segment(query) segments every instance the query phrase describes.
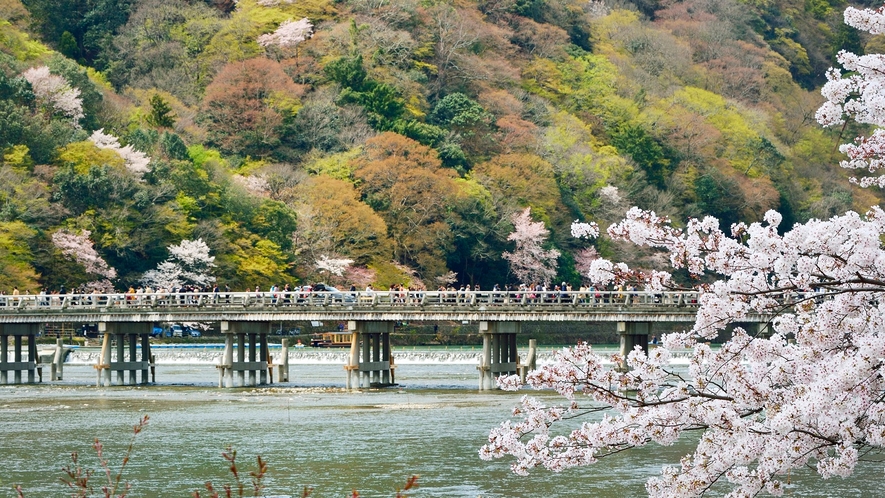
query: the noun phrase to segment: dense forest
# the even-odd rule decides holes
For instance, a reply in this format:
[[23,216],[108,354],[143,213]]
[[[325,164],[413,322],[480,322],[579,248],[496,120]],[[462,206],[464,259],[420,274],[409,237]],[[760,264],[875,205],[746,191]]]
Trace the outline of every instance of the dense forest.
[[[0,0],[0,291],[76,288],[109,281],[120,290],[136,285],[189,241],[202,241],[214,258],[214,277],[236,290],[326,280],[338,285],[375,283],[380,289],[396,283],[434,288],[445,282],[479,284],[484,288],[517,281],[504,253],[513,250],[514,217],[530,207],[530,217],[550,231],[544,247],[559,251],[556,280],[580,284],[581,270],[596,253],[649,268],[661,264],[660,256],[602,238],[591,242],[571,237],[572,221],[594,221],[606,228],[634,204],[680,221],[711,213],[725,225],[759,220],[769,208],[783,212],[784,226],[879,203],[878,192],[851,188],[840,169],[837,143],[864,130],[823,130],[813,120],[826,70],[842,47],[858,53],[885,51],[885,38],[863,36],[842,23],[843,0]],[[322,262],[351,261],[343,273]]]

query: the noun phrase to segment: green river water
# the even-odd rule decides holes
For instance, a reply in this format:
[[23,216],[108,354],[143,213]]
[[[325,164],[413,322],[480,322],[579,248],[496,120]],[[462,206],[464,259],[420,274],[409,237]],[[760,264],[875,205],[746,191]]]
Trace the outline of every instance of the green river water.
[[[217,389],[213,360],[220,352],[209,350],[159,352],[158,383],[152,386],[97,388],[89,351],[75,352],[66,364],[64,382],[0,387],[0,497],[15,496],[13,484],[21,484],[27,497],[70,496],[71,492],[59,481],[73,451],[79,452],[83,467],[99,467],[91,442],[99,437],[113,469],[117,469],[132,436],[132,427],[144,413],[151,417],[146,430],[138,436],[122,479],[132,484],[131,497],[187,497],[210,481],[218,487],[233,480],[220,453],[229,445],[237,450],[237,462],[246,483],[258,454],[269,463],[262,496],[300,496],[305,486],[313,488],[313,497],[346,497],[356,488],[362,497],[392,497],[411,474],[419,474],[419,488],[408,495],[418,497],[628,497],[644,495],[644,481],[691,450],[690,440],[665,448],[654,446],[619,455],[594,466],[554,474],[540,469],[527,478],[510,474],[507,460],[484,462],[476,456],[490,429],[508,417],[522,393],[478,392],[475,351],[414,350],[398,356],[396,374],[400,387],[376,390],[345,391],[342,352],[297,352],[290,356],[292,382],[259,388]],[[882,463],[862,465],[853,478],[822,481],[805,472],[792,477],[787,496],[882,496]],[[103,477],[97,473],[91,480],[99,497]],[[540,393],[554,403],[559,398],[549,393]]]

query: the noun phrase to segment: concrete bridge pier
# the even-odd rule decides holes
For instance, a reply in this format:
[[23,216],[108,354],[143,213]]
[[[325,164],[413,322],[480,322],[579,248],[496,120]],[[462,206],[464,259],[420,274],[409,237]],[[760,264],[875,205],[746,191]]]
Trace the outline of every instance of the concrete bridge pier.
[[56,346],[51,366],[50,367],[50,381],[59,381],[63,379],[63,365],[66,354],[64,346],[64,340],[60,338],[56,339]]
[[483,350],[481,363],[478,369],[480,373],[479,390],[492,390],[496,388],[495,378],[502,375],[518,374],[519,359],[516,342],[516,337],[521,329],[521,322],[496,322],[480,321],[479,330],[483,337]]
[[[149,339],[152,323],[118,322],[99,322],[98,329],[103,336],[102,348],[98,364],[94,365],[98,373],[97,386],[126,385],[126,372],[128,372],[128,385],[134,385],[138,384],[137,374],[141,373],[141,384],[147,384],[151,382],[150,373],[153,366]],[[116,344],[116,353],[115,358],[111,352],[112,344]],[[139,342],[141,346],[141,359],[138,358]]]
[[[12,384],[22,384],[22,371],[27,371],[27,383],[34,383],[37,369],[37,351],[36,338],[40,332],[40,324],[22,323],[24,324],[0,324],[0,384],[10,384],[8,373],[13,371],[13,379]],[[24,336],[28,338],[27,347],[27,361],[24,360],[23,349],[24,345],[23,340]],[[9,337],[13,338],[13,358],[10,362],[9,353]]]
[[537,339],[529,339],[529,349],[526,358],[525,364],[519,364],[518,367],[520,378],[522,383],[525,383],[527,374],[531,371],[537,368]]
[[288,338],[283,338],[281,342],[281,349],[280,362],[277,366],[278,370],[278,382],[289,382],[289,361],[288,354],[289,356],[288,342]]
[[637,345],[641,346],[646,355],[648,354],[648,344],[652,329],[652,322],[617,322],[617,330],[620,337],[620,353],[624,360],[619,367],[619,370],[625,372],[629,369],[626,362],[626,358],[630,352],[632,352]]
[[394,328],[394,322],[382,321],[348,321],[348,329],[351,333],[351,350],[348,364],[344,367],[347,372],[346,379],[346,388],[350,389],[364,387],[387,387],[395,384],[394,378],[390,340],[390,336]]
[[[264,385],[268,383],[268,334],[270,330],[270,322],[247,322],[221,321],[221,331],[225,336],[225,348],[219,368],[219,387],[238,387]],[[235,337],[237,342],[236,353],[236,359],[233,353],[234,348],[233,343]]]

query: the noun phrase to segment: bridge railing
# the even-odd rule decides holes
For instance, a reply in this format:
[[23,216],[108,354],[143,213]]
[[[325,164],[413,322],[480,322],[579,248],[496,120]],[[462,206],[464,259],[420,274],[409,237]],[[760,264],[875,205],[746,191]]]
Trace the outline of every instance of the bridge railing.
[[361,308],[374,307],[476,308],[483,307],[536,308],[571,306],[590,309],[635,307],[652,308],[697,307],[698,292],[593,291],[353,291],[325,291],[319,292],[297,291],[279,292],[140,293],[23,295],[14,296],[0,295],[0,314],[27,311],[68,311],[81,310],[198,308],[219,309],[323,307],[331,306]]

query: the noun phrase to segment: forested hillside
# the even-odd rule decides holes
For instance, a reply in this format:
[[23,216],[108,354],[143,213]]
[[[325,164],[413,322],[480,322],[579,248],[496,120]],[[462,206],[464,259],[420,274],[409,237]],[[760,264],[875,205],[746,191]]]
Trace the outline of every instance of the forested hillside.
[[168,247],[202,239],[213,256],[217,281],[236,290],[322,280],[341,285],[437,285],[452,281],[489,286],[517,282],[502,252],[513,251],[514,216],[526,209],[551,232],[545,247],[560,250],[556,280],[580,284],[580,270],[595,253],[653,268],[658,258],[600,239],[592,244],[572,237],[569,224],[576,219],[609,225],[634,204],[680,220],[711,213],[726,223],[760,220],[768,208],[783,212],[784,225],[878,204],[877,192],[850,188],[838,166],[840,136],[856,136],[864,130],[823,130],[813,121],[826,71],[840,47],[860,53],[885,50],[885,39],[864,37],[841,23],[842,0],[340,0],[0,0],[0,290],[112,285],[121,290],[144,282],[144,274],[170,258]]

